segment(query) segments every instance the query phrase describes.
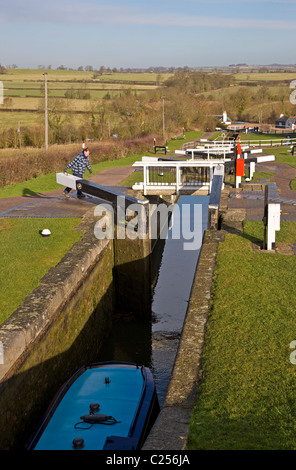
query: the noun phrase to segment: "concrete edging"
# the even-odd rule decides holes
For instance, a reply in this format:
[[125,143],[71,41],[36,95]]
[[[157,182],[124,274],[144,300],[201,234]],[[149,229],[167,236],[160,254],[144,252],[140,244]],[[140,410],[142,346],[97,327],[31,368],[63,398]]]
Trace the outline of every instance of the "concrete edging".
[[144,445],[142,450],[186,450],[191,414],[197,390],[198,375],[201,364],[206,325],[210,308],[211,290],[218,246],[224,239],[224,233],[214,230],[207,230],[205,233],[197,267],[192,287],[190,299],[172,375],[161,411]]
[[38,287],[24,299],[22,303],[15,311],[0,327],[0,339],[3,345],[3,353],[4,363],[0,365],[0,383],[10,375],[10,371],[18,362],[29,346],[53,321],[56,313],[65,303],[81,283],[87,274],[92,268],[100,255],[109,242],[109,240],[99,240],[94,237],[93,230],[94,223],[93,208],[85,214],[79,227],[85,231],[80,242],[75,243],[63,258],[58,265],[53,268],[42,278]]

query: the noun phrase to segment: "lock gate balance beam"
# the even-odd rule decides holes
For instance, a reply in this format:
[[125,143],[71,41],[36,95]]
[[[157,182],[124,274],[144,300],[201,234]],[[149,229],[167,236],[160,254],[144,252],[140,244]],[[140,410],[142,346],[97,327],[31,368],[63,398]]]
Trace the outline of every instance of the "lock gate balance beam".
[[[128,214],[128,209],[132,211],[143,210],[149,213],[149,200],[135,198],[110,187],[99,185],[86,180],[62,173],[56,175],[58,183],[73,189],[78,189],[86,194],[98,198],[98,204],[95,209],[95,215],[99,217],[104,217],[103,213],[98,214],[97,210],[102,204],[99,199],[107,202],[112,207],[114,215],[113,221],[114,225],[113,247],[114,251],[114,263],[113,276],[115,296],[115,307],[118,312],[122,313],[133,314],[138,317],[151,319],[151,281],[152,277],[151,270],[151,243],[148,230],[142,238],[131,239],[127,236],[122,237],[118,236],[118,227],[125,228],[125,224],[128,218],[133,216]],[[118,217],[118,208],[124,219]]]

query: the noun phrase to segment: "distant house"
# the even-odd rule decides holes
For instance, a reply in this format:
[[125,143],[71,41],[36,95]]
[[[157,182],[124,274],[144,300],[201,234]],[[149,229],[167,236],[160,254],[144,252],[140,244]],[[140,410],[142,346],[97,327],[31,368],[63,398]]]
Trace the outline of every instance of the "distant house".
[[294,129],[296,124],[296,117],[287,117],[282,115],[280,118],[276,120],[275,127],[278,128],[290,129]]
[[232,121],[228,118],[226,111],[225,112],[224,110],[223,115],[218,115],[216,116],[222,123],[227,125],[231,124]]

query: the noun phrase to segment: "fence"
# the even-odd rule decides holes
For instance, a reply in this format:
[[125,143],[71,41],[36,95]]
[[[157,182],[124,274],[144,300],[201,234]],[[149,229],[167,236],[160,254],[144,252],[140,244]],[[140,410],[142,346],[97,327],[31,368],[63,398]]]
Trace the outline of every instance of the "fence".
[[133,166],[143,170],[143,174],[139,172],[139,176],[143,177],[143,181],[140,181],[133,185],[133,189],[142,190],[146,194],[150,190],[154,191],[167,189],[168,190],[172,190],[178,194],[180,190],[184,189],[186,190],[190,189],[194,190],[199,189],[210,191],[214,168],[219,165],[224,164],[224,160],[189,161],[168,161],[164,163],[163,161],[152,161],[147,161],[135,162]]
[[[247,139],[240,140],[240,144],[245,146],[252,147],[264,147],[289,146],[296,145],[296,138],[290,138],[286,137],[281,139],[267,139],[267,138],[255,140],[250,140],[252,139],[246,140]],[[218,148],[225,147],[233,147],[235,141],[231,140],[222,140],[220,141],[217,140],[213,141],[208,141],[203,143],[198,140],[198,146],[196,146],[197,142],[190,142],[184,145],[182,149],[187,151],[192,150],[199,150],[202,148],[208,149],[208,148],[212,150]]]

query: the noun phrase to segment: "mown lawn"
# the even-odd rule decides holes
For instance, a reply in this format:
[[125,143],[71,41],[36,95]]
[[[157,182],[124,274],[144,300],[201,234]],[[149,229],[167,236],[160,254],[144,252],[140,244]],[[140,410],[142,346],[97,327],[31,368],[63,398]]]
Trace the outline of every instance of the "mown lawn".
[[[0,189],[0,199],[5,198],[21,196],[28,195],[34,193],[44,193],[60,189],[62,195],[62,186],[56,183],[56,173],[52,173],[45,175],[41,175],[37,177],[30,180],[15,184],[6,186]],[[112,161],[106,161],[96,164],[92,165],[93,174],[97,174],[106,169],[114,167],[127,166],[131,165],[142,157],[138,155],[132,155],[127,157]],[[88,179],[89,175],[88,171],[86,169],[85,178]]]
[[[227,234],[224,242],[219,247],[215,272],[211,309],[207,325],[202,367],[199,377],[198,394],[192,416],[188,443],[189,449],[256,450],[296,449],[296,366],[290,362],[290,343],[296,339],[296,256],[253,252],[250,241],[262,241],[264,225],[260,222],[246,222],[243,235]],[[295,222],[281,223],[281,231],[277,233],[276,241],[296,243],[296,226]]]
[[[0,220],[0,303],[1,307],[0,314],[0,324],[8,318],[21,303],[24,297],[32,291],[38,286],[41,279],[51,268],[57,265],[62,258],[73,245],[75,243],[81,239],[82,232],[74,229],[81,223],[81,218],[50,219],[9,218]],[[47,227],[51,232],[50,237],[45,238],[39,233]]]
[[[47,273],[49,269],[56,265],[73,245],[81,236],[81,232],[74,229],[80,222],[80,218],[50,219],[10,219],[0,219],[0,303],[1,307],[0,314],[0,324],[8,318],[21,303],[24,297],[37,287],[42,277]],[[55,173],[39,176],[31,180],[1,188],[0,193],[0,198],[4,198],[35,194],[61,189],[61,195],[63,188],[56,183],[56,177]],[[136,161],[141,159],[143,155],[131,155],[127,157],[112,161],[106,161],[92,165],[93,173],[98,173],[107,168],[132,165]],[[44,238],[40,235],[40,231],[45,228],[51,229],[52,235],[48,238]],[[197,138],[202,133],[188,133],[187,139]],[[183,144],[183,139],[181,143],[177,141],[179,146]],[[88,171],[85,176],[88,177]]]
[[[62,186],[56,183],[56,173],[49,173],[51,174],[37,176],[36,178],[12,185],[5,186],[0,189],[0,199],[5,198],[21,196],[37,193],[44,193],[60,189],[62,195]],[[143,155],[134,154],[126,157],[114,160],[108,160],[95,164],[91,164],[94,175],[109,168],[130,166],[137,161],[141,161]],[[185,139],[173,139],[168,142],[168,147],[170,152],[173,152],[187,142],[200,138],[203,134],[203,132],[193,131],[185,134]],[[121,183],[124,185],[130,185],[134,184],[134,181],[141,181],[141,179],[137,179],[137,174],[133,174],[128,180]],[[145,155],[155,156],[154,152],[146,152]],[[86,169],[85,177],[86,179],[90,176]],[[73,152],[73,159],[75,155]]]

